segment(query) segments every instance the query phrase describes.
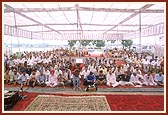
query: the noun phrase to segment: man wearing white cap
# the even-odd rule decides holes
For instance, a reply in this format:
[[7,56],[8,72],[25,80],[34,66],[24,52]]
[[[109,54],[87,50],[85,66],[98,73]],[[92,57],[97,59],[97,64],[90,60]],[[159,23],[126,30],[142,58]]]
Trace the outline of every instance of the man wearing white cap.
[[131,82],[135,85],[142,85],[141,81],[139,79],[139,75],[134,71],[130,78],[130,82]]

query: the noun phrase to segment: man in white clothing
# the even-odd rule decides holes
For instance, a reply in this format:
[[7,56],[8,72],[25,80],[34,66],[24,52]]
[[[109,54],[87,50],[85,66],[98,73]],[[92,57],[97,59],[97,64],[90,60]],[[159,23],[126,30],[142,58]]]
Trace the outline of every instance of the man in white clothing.
[[158,63],[157,58],[156,58],[151,62],[152,70],[154,70],[157,66],[157,61]]
[[96,65],[95,63],[92,67],[91,65],[90,72],[94,73],[98,70],[96,70]]
[[86,86],[86,79],[90,72],[90,70],[88,70],[88,67],[84,67],[86,68],[81,72],[80,71],[80,76],[82,76],[84,81],[84,85]]
[[48,81],[50,73],[49,68],[46,67],[44,71],[44,73],[46,76],[46,81]]
[[144,77],[144,84],[148,86],[156,86],[158,84],[156,83],[155,83],[152,75],[150,71],[149,70],[148,74],[145,74]]
[[115,87],[119,85],[120,84],[116,81],[116,77],[114,73],[112,73],[112,69],[111,71],[110,69],[106,77],[107,83],[108,86],[112,86]]
[[49,77],[49,81],[47,82],[46,83],[47,86],[53,87],[57,86],[58,82],[57,76],[54,74],[54,70],[51,70],[50,73]]
[[143,65],[143,69],[144,73],[148,73],[149,69],[149,67],[150,63],[148,59],[147,61],[147,57],[142,63]]
[[54,74],[57,76],[60,76],[58,75],[62,74],[62,72],[59,67],[56,69]]
[[85,80],[88,75],[89,75],[90,71],[90,69],[89,71],[87,67],[85,67],[85,68],[81,73],[81,74]]
[[135,85],[142,85],[142,83],[139,79],[139,75],[135,72],[134,71],[130,78],[130,82],[131,82]]
[[136,65],[136,66],[133,72],[134,72],[139,75],[142,75],[142,73],[138,65]]

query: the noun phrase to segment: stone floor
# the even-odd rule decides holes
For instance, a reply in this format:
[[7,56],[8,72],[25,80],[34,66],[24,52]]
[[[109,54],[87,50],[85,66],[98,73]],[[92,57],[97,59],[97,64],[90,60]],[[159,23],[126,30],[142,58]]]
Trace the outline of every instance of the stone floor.
[[[143,87],[139,88],[97,88],[99,89],[95,92],[87,92],[83,89],[85,88],[79,89],[81,90],[76,90],[76,91],[71,88],[55,87],[56,88],[44,87],[33,87],[35,88],[29,87],[25,87],[24,86],[23,91],[37,93],[57,93],[78,94],[145,94],[143,95],[148,94],[155,95],[159,94],[160,95],[164,95],[164,89],[163,87],[159,88],[141,88]],[[20,89],[20,87],[5,87],[4,90],[13,91],[19,91]]]

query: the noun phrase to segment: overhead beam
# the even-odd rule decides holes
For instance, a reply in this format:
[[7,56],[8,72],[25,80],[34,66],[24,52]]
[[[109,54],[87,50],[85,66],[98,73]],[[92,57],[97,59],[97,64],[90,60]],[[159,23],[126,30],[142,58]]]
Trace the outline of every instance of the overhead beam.
[[[37,39],[42,40],[46,39],[55,40],[81,40],[81,38],[79,38],[76,32],[74,33],[64,33],[60,34],[52,33],[46,33],[42,32],[44,33],[33,32],[22,30],[18,28],[13,27],[5,25],[4,28],[4,35],[14,36],[18,35],[18,37],[33,39]],[[100,40],[104,39],[104,40],[121,39],[119,40],[123,39],[123,33],[113,34],[87,34],[88,33],[84,34],[83,35],[82,39],[89,40]],[[18,33],[17,35],[16,33],[16,29]]]
[[[118,26],[115,24],[91,24],[85,23],[81,23],[81,25],[85,25],[94,26]],[[55,23],[49,23],[44,25],[52,25],[50,26],[54,25],[52,26],[57,25],[63,26],[64,24],[65,26],[68,25],[77,25],[77,23],[59,23],[61,24]],[[39,24],[26,24],[24,25],[17,25],[17,27],[28,27],[31,26],[29,27],[34,26],[42,26]],[[136,26],[140,26],[137,24],[122,24],[119,26],[134,26],[132,27]],[[143,26],[154,26],[154,24],[142,24],[144,25],[140,25]]]
[[[133,32],[137,30],[109,30],[112,31],[125,32]],[[83,31],[81,30],[57,30],[63,32],[65,31],[66,32],[70,32]],[[106,30],[82,30],[84,31],[90,32],[88,31],[92,32],[93,31],[93,32],[98,31],[104,31]],[[53,32],[50,30],[46,30],[48,31],[31,31],[34,32]]]
[[[64,11],[76,11],[76,9],[73,7],[65,7],[61,8],[44,8],[46,9],[42,8],[28,8],[30,9],[24,8],[15,8],[16,11],[21,12],[26,12],[24,13],[33,12],[49,12]],[[125,9],[109,8],[97,8],[83,7],[79,7],[79,9],[77,10],[81,11],[94,11],[92,10],[99,12],[117,12],[128,13],[132,13],[137,11],[139,9]],[[150,9],[142,11],[142,13],[164,13],[164,10],[156,9]],[[13,12],[13,10],[11,9],[4,9],[5,14],[6,13]]]
[[41,22],[38,21],[33,19],[34,18],[31,18],[25,15],[19,11],[16,10],[10,6],[6,4],[3,5],[8,9],[14,10],[12,11],[20,15],[21,16],[22,16],[38,24],[47,28],[60,34],[61,34],[61,33],[57,31],[54,29],[53,29],[46,25],[41,23]]
[[155,4],[146,4],[146,5],[142,7],[137,11],[126,18],[120,22],[115,26],[111,28],[104,32],[105,33],[106,33],[110,30],[112,30],[118,26],[119,26],[125,22],[136,16],[140,13],[147,9],[148,8],[154,5]]
[[[80,39],[77,36],[76,32],[74,33],[64,33],[60,35],[61,34],[51,33],[43,33],[43,35],[42,37],[42,33],[38,33],[24,30],[10,26],[6,25],[4,25],[4,35],[14,36],[19,37],[33,39],[37,39],[41,40],[46,39],[52,39],[52,40],[56,39],[63,40],[63,39],[67,40],[75,40]],[[125,34],[117,32],[117,34],[84,34],[84,38],[82,39],[96,39],[94,40],[101,39],[99,40],[106,39],[110,40],[114,39],[118,39],[118,37],[122,39],[133,38],[137,38],[138,36],[138,31],[134,31],[136,32],[125,33]],[[156,25],[151,27],[145,28],[142,29],[142,37],[149,36],[154,36],[164,34],[164,23],[160,23]],[[15,33],[18,32],[17,34]]]

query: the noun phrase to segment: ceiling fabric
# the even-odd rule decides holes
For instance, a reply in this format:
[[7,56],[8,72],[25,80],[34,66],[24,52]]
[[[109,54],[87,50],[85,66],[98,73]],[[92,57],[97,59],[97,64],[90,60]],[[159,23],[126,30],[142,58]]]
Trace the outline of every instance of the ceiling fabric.
[[83,39],[92,40],[115,40],[130,39],[149,36],[154,36],[164,34],[165,16],[166,12],[165,7],[166,4],[164,2],[142,3],[119,2],[119,3],[108,2],[84,3],[81,2],[77,3],[56,3],[58,2],[48,3],[43,2],[37,3],[25,3],[27,2],[19,3],[20,2],[14,3],[7,2],[3,4],[3,14],[4,34],[12,36],[19,37],[34,39],[63,40],[79,40]]

